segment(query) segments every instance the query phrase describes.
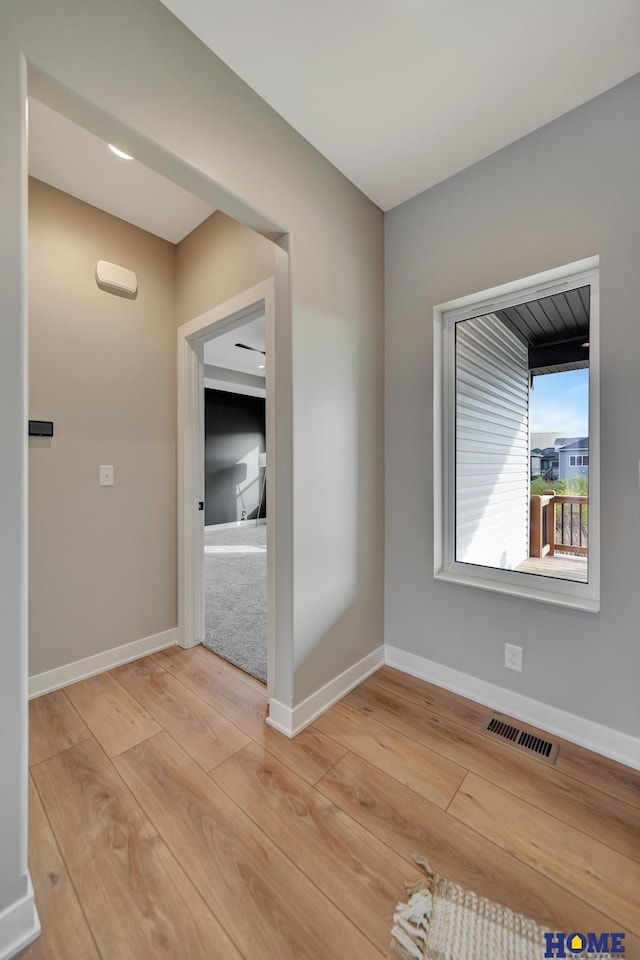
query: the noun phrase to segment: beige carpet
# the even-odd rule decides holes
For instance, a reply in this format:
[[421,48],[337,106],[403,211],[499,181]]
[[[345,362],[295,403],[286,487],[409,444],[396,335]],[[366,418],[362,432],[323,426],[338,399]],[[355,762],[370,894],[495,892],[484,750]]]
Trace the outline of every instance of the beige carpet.
[[267,655],[266,524],[257,524],[251,521],[232,527],[205,527],[204,551],[205,637],[202,645],[264,683],[267,679]]
[[[413,857],[426,871],[425,879],[407,889],[410,896],[408,903],[401,903],[397,905],[392,932],[392,949],[403,960],[543,960],[547,948],[544,934],[550,932],[534,921],[486,899],[434,873],[423,858]],[[567,950],[565,955],[573,957],[582,956]],[[610,954],[597,954],[602,960]],[[595,954],[588,955],[595,960]]]

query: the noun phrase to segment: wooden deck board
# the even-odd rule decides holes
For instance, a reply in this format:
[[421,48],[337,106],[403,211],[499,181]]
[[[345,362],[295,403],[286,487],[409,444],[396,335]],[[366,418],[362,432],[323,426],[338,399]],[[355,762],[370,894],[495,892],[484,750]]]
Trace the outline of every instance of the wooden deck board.
[[546,576],[558,579],[588,583],[588,561],[586,557],[575,556],[560,553],[540,558],[530,557],[514,569],[518,572]]

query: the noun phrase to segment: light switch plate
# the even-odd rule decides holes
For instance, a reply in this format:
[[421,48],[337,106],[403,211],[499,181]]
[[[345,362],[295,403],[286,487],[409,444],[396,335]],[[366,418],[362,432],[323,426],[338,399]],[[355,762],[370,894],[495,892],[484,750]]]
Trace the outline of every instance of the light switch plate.
[[99,486],[114,486],[114,465],[100,465],[99,470]]

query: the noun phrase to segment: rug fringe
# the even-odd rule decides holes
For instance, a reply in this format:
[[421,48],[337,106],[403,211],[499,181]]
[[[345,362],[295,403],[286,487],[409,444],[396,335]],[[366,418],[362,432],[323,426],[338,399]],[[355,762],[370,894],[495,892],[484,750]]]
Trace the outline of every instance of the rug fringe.
[[426,858],[414,853],[413,859],[417,865],[423,868],[427,876],[413,883],[404,884],[407,892],[410,896],[424,889],[427,889],[433,892],[437,879],[437,877]]
[[392,949],[404,960],[422,960],[433,903],[432,893],[427,879],[420,882],[424,885],[412,893],[408,903],[399,903],[393,918],[394,924],[391,932],[392,936]]
[[423,960],[424,954],[419,952],[408,936],[400,929],[394,926],[392,930],[392,937],[394,938],[391,945],[393,952],[402,960]]
[[[407,884],[408,903],[398,903],[393,918],[391,950],[402,960],[423,960],[427,957],[453,960],[464,956],[465,960],[496,960],[531,958],[544,948],[544,935],[549,931],[533,920],[512,911],[436,874],[423,856],[414,855],[413,860],[425,871],[425,876],[416,882]],[[611,960],[609,953],[599,955],[592,960]],[[494,948],[498,941],[502,945],[498,954]]]
[[412,857],[415,863],[422,867],[424,869],[428,876],[433,876],[436,874],[431,867],[429,861],[423,856],[417,854],[413,854]]

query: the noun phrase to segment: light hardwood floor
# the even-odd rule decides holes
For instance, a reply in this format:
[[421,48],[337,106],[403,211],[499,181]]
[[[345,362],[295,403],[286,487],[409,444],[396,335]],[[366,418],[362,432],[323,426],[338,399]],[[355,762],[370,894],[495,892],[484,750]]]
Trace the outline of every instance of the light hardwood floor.
[[437,871],[558,931],[626,931],[626,960],[640,960],[640,773],[562,741],[558,763],[552,767],[493,741],[478,731],[487,709],[385,666],[291,742],[263,724],[267,706],[264,687],[200,647],[188,652],[175,648],[31,701],[30,866],[44,935],[20,955],[23,960],[365,960],[389,956],[389,934],[394,904],[404,896],[404,883],[420,876],[411,854],[425,854]]

